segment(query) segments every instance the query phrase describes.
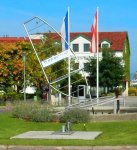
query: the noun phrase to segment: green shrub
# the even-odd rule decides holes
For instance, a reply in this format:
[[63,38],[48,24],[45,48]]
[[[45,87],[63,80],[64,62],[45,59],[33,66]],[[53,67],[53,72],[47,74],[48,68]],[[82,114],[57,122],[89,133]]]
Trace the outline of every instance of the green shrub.
[[32,114],[32,116],[31,120],[35,122],[48,122],[52,121],[52,116],[53,116],[52,112],[45,108],[36,108],[38,109],[33,109]]
[[52,120],[52,112],[50,108],[45,105],[42,105],[38,103],[34,102],[20,102],[15,104],[14,105],[12,111],[12,117],[21,118],[27,120],[38,122],[48,122]]
[[0,106],[6,105],[5,104],[4,94],[1,94],[0,92]]
[[31,102],[17,102],[19,103],[15,103],[12,110],[12,116],[17,118],[30,119],[31,119],[32,112],[33,108],[37,109],[35,108],[38,106]]
[[79,108],[74,108],[70,109],[64,112],[64,113],[60,118],[60,122],[68,122],[75,123],[88,122],[90,117],[89,114],[90,113],[86,110]]

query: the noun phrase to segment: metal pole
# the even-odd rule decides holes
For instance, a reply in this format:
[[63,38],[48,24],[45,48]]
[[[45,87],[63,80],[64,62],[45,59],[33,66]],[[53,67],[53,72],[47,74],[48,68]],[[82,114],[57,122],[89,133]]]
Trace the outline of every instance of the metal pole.
[[26,52],[23,52],[23,56],[24,70],[24,101],[26,101]]
[[98,6],[97,8],[97,84],[96,82],[97,86],[97,105],[99,101],[99,56],[98,43]]
[[[68,106],[70,106],[71,102],[71,78],[70,71],[71,63],[70,52],[70,48],[68,54],[69,55],[68,58]],[[69,12],[70,14],[69,10],[69,6],[68,8],[68,32],[69,36],[68,41],[69,47],[70,45],[70,21],[69,23],[70,19],[69,21],[70,17]]]

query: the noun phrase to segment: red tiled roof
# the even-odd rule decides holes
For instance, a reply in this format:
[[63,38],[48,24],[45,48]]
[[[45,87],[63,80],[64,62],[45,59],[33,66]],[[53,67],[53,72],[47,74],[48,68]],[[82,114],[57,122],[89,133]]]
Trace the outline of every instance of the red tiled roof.
[[18,42],[25,41],[27,41],[25,40],[29,38],[19,37],[0,37],[0,42],[10,42],[8,43],[13,42]]
[[[123,50],[124,42],[127,37],[127,32],[99,32],[99,44],[104,40],[110,41],[111,43],[111,49],[116,51]],[[70,38],[72,39],[80,35],[82,35],[90,39],[90,41],[92,36],[91,32],[81,32],[77,33],[71,33]]]
[[127,37],[127,32],[100,32],[99,35],[99,42],[100,40],[99,44],[102,40],[105,40],[103,39],[110,41],[111,43],[111,49],[114,50],[118,50],[116,51],[123,50],[124,43]]
[[[127,32],[99,32],[99,44],[104,40],[106,40],[111,42],[111,49],[116,51],[120,51],[123,50],[124,42],[127,37]],[[89,39],[90,40],[92,39],[92,35],[91,32],[74,32],[70,33],[70,39],[72,40],[81,35]],[[59,35],[58,35],[55,33],[49,33],[49,37],[53,39],[54,40],[60,41],[60,39]]]
[[[0,42],[12,43],[21,42],[26,41],[24,42],[29,42],[29,38],[27,37],[0,37]],[[36,42],[40,40],[34,39],[36,40],[32,40]]]
[[[124,42],[127,37],[127,32],[99,32],[99,45],[101,41],[106,40],[111,42],[111,49],[116,51],[120,51],[124,49],[123,48]],[[0,37],[0,42],[17,42],[28,41],[29,43],[29,39],[28,38],[20,37]],[[70,39],[72,40],[81,35],[89,39],[90,41],[92,36],[91,33],[92,32],[73,32],[71,33],[70,34]],[[61,41],[61,39],[57,33],[48,33],[48,37],[54,40]],[[37,39],[36,41],[38,41]]]
[[[70,39],[72,40],[77,37],[81,35],[82,35],[90,39],[91,39],[91,33],[89,32],[73,32],[71,33],[70,34]],[[46,35],[50,38],[54,40],[61,41],[61,40],[60,36],[56,33],[49,33]]]

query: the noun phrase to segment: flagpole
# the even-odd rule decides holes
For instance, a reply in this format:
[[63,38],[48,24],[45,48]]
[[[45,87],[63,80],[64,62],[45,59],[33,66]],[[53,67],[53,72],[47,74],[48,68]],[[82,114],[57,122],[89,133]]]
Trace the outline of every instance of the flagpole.
[[97,73],[97,78],[96,82],[98,82],[96,84],[97,88],[96,86],[97,90],[96,92],[97,92],[96,96],[97,94],[97,105],[99,101],[99,56],[98,43],[99,42],[98,38],[99,40],[98,35],[98,6],[97,8],[97,69],[96,67],[97,71],[96,69]]
[[[70,70],[71,66],[70,65],[71,61],[70,58],[71,60],[70,55],[70,49],[69,47],[68,58],[68,106],[70,106],[71,102],[71,83]],[[69,34],[68,39],[68,43],[70,48],[70,21],[69,23],[70,19],[70,15],[69,12],[70,14],[69,10],[69,6],[68,9],[68,36]]]

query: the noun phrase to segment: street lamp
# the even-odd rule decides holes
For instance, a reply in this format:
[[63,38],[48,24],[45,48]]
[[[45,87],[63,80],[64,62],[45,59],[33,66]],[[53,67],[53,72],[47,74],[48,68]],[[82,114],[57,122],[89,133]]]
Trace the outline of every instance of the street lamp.
[[24,53],[21,55],[23,55],[23,59],[24,69],[24,91],[23,89],[24,93],[24,101],[26,101],[26,52],[22,52]]

